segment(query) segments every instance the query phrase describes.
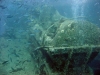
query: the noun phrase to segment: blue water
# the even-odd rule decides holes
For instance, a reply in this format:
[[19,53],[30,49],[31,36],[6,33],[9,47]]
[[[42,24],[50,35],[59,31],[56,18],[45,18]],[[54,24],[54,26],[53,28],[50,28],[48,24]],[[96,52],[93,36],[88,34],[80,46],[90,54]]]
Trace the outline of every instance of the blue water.
[[[38,10],[38,6],[42,10],[44,5],[51,6],[49,7],[54,7],[60,14],[61,15],[70,19],[77,19],[77,17],[82,17],[81,20],[82,18],[87,20],[91,22],[100,27],[100,0],[0,0],[0,36],[4,35],[4,32],[5,34],[7,29],[10,32],[9,30],[11,29],[15,32],[17,31],[14,31],[15,30],[19,30],[16,34],[22,35],[20,34],[28,31],[28,26],[30,22],[31,22],[33,21],[29,19],[29,18],[30,14],[31,16],[30,18],[35,19],[39,17],[38,15],[39,15],[38,11],[35,11],[36,7]],[[98,54],[98,56],[89,64],[94,70],[95,75],[99,75],[100,75],[100,73],[99,70],[100,72],[100,60],[99,57],[100,59],[100,54]],[[41,32],[37,30],[39,29],[35,29],[33,34],[31,35],[36,35],[36,33],[40,33]],[[8,36],[12,36],[11,39],[13,38],[13,39],[17,37],[12,33],[13,34]],[[99,68],[98,71],[96,69],[97,68]],[[97,74],[97,72],[99,73],[99,74]],[[98,65],[95,65],[96,64]]]

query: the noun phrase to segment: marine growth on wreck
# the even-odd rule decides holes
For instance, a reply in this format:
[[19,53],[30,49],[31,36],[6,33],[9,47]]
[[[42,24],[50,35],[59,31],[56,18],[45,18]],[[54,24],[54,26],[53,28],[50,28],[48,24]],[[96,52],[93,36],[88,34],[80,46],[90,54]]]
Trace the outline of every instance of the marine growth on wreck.
[[[66,11],[65,13],[64,11],[62,15],[61,9],[63,11],[63,4],[67,3],[65,2],[67,1],[62,0],[62,2],[59,0],[50,0],[52,1],[46,0],[41,0],[43,1],[37,0],[38,1],[32,0],[13,0],[15,1],[9,0],[10,1],[4,0],[0,0],[0,51],[0,75],[95,75],[95,71],[96,71],[100,70],[100,66],[98,69],[91,66],[92,63],[99,54],[100,56],[100,26],[89,20],[84,16],[83,11],[85,6],[86,0],[82,0],[79,4],[79,0],[72,0],[67,2],[72,3],[74,4],[72,5],[71,3],[71,10],[73,11],[72,16],[74,17],[69,17],[70,15],[66,16]],[[100,62],[98,59],[97,58],[98,62]],[[67,9],[68,13],[70,10],[68,11]]]

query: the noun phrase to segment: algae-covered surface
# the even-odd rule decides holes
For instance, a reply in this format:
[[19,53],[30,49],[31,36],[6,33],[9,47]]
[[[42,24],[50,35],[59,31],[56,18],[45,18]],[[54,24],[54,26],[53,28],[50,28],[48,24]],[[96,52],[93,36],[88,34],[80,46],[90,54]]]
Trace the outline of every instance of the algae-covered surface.
[[[71,46],[75,46],[90,45],[99,45],[100,44],[99,40],[100,42],[100,35],[99,37],[100,33],[100,28],[99,28],[93,24],[87,21],[84,21],[83,23],[76,21],[76,22],[72,20],[66,20],[60,24],[59,28],[56,28],[58,29],[54,31],[56,32],[48,31],[48,34],[46,34],[51,38],[53,39],[50,41],[51,44],[48,45],[55,46],[68,46],[66,47]],[[53,35],[55,35],[53,37],[48,35],[49,34],[51,33]],[[48,43],[49,41],[47,40],[46,42]],[[47,45],[49,44],[44,44]]]
[[[0,0],[0,75],[93,75],[93,70],[95,71],[97,69],[93,69],[95,66],[90,67],[92,63],[88,66],[86,66],[90,63],[87,63],[91,61],[99,54],[100,46],[100,27],[98,26],[94,23],[83,17],[85,16],[81,15],[79,15],[76,17],[69,18],[70,15],[69,15],[65,12],[62,13],[60,7],[63,7],[63,3],[58,0],[51,1],[51,2],[47,0],[36,0],[38,1],[32,0],[13,0],[15,1],[9,0],[10,1],[4,0]],[[99,63],[100,61],[100,60],[96,59],[94,60],[98,60]],[[100,70],[100,66],[98,69]],[[68,13],[70,10],[68,11],[67,9]]]

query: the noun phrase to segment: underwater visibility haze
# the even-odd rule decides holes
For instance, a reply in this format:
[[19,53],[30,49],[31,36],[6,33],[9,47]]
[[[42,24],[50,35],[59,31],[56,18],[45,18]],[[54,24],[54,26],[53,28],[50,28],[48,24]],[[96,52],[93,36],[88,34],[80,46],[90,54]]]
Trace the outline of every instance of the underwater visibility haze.
[[0,75],[100,75],[100,1],[98,0],[0,0]]

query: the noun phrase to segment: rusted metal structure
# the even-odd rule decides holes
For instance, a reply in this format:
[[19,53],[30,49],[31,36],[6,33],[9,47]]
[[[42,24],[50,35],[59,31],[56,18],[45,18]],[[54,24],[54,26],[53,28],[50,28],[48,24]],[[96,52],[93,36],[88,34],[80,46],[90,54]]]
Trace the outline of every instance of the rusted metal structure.
[[46,30],[43,37],[43,41],[42,45],[36,47],[34,51],[33,52],[33,57],[35,57],[36,65],[38,66],[35,74],[38,75],[93,75],[93,71],[92,70],[88,65],[88,63],[89,63],[96,57],[100,50],[100,28],[99,28],[93,24],[87,21],[76,21],[65,19],[67,20],[59,21],[61,22],[60,25],[57,26],[55,23]]

